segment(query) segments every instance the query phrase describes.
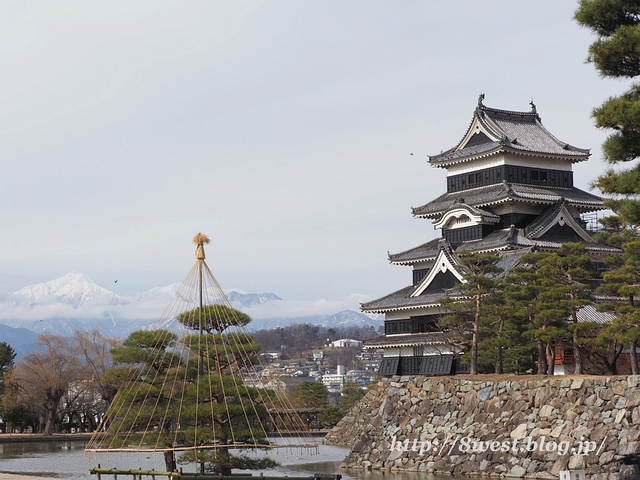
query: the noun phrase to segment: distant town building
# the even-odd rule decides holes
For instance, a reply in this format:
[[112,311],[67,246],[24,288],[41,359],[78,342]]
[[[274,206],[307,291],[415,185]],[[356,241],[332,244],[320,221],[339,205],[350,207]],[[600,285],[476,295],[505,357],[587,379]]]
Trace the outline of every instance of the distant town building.
[[281,352],[279,351],[272,351],[268,352],[261,353],[261,354],[265,359],[266,361],[270,361],[279,360],[281,357]]
[[344,384],[346,382],[344,366],[338,365],[335,373],[327,374],[322,375],[322,382],[327,388],[328,392],[337,392],[341,391]]
[[336,348],[342,348],[349,347],[358,348],[362,346],[362,342],[358,340],[352,339],[340,339],[335,341],[331,342],[330,346]]

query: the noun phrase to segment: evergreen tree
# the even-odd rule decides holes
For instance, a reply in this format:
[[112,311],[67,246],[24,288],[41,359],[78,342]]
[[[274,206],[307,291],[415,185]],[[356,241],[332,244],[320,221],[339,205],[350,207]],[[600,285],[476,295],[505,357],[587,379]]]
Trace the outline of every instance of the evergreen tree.
[[496,266],[499,259],[497,255],[482,253],[475,253],[459,257],[459,263],[464,273],[464,282],[456,287],[456,295],[441,299],[442,304],[450,312],[440,321],[447,326],[457,328],[459,333],[464,334],[468,331],[472,333],[468,343],[470,351],[470,375],[478,374],[478,348],[480,341],[480,332],[483,315],[487,310],[484,305],[489,302],[488,297],[495,293],[495,288],[498,282],[496,275],[503,270]]
[[328,392],[326,387],[323,383],[310,381],[302,381],[294,387],[295,406],[299,408],[321,408],[328,404]]
[[596,276],[595,267],[587,254],[585,246],[581,243],[567,243],[562,245],[557,253],[547,255],[540,260],[541,273],[556,277],[558,282],[556,287],[559,292],[563,291],[566,297],[562,304],[569,307],[572,337],[572,345],[575,361],[575,374],[583,374],[585,360],[583,352],[584,348],[582,337],[585,331],[594,330],[597,326],[589,322],[578,322],[577,312],[581,308],[592,303],[592,288],[585,281],[592,279]]
[[10,345],[6,342],[0,342],[0,396],[2,395],[4,386],[4,379],[10,371],[14,364],[16,353]]
[[616,317],[610,326],[606,328],[599,340],[599,346],[609,346],[609,355],[599,353],[608,371],[613,374],[617,373],[617,360],[625,344],[629,347],[629,358],[632,374],[638,375],[638,361],[636,352],[640,338],[640,306],[636,300],[640,295],[640,240],[636,239],[622,243],[623,255],[608,259],[611,269],[604,273],[602,285],[598,288],[600,292],[613,297],[617,297],[625,300],[617,302],[611,302],[601,305],[598,309],[615,313]]
[[2,400],[4,394],[6,378],[13,366],[16,355],[16,353],[10,345],[6,342],[0,342],[0,416],[6,416],[6,412],[4,408]]
[[[635,0],[581,0],[574,17],[579,24],[592,30],[599,37],[589,48],[588,61],[594,64],[601,76],[612,78],[634,78],[640,75],[640,4]],[[627,93],[608,99],[593,112],[597,127],[614,130],[602,146],[606,161],[613,165],[635,160],[640,154],[640,84],[633,84]],[[617,170],[611,169],[597,179],[594,183],[603,193],[623,196],[618,205],[618,212],[621,222],[640,225],[640,202],[637,196],[640,192],[640,165],[636,164],[629,168]]]
[[[140,330],[131,333],[121,346],[114,348],[112,352],[114,367],[106,371],[102,379],[106,383],[120,386],[120,390],[109,407],[106,415],[111,418],[111,426],[117,433],[134,431],[141,432],[155,428],[168,432],[175,428],[175,412],[167,415],[167,408],[173,393],[173,382],[168,382],[166,374],[169,369],[173,371],[170,380],[177,379],[177,369],[184,363],[182,358],[173,352],[177,341],[177,335],[167,330],[144,331]],[[137,435],[117,436],[113,439],[113,446],[124,445],[133,440],[143,442],[143,438]]]
[[339,406],[344,415],[348,413],[364,396],[366,392],[361,386],[356,383],[352,382],[346,382],[343,386],[340,397]]
[[550,252],[537,252],[524,255],[521,259],[521,265],[509,271],[505,288],[505,298],[512,310],[515,319],[527,328],[523,336],[536,344],[537,352],[538,374],[553,374],[555,363],[555,344],[565,339],[568,335],[566,320],[570,313],[570,307],[567,299],[566,290],[562,284],[563,278],[561,273],[548,268],[549,257],[557,254]]
[[[247,315],[230,307],[216,304],[196,308],[178,316],[178,321],[188,329],[197,333],[184,336],[180,344],[187,347],[186,352],[179,356],[178,336],[166,330],[133,332],[120,348],[113,349],[113,358],[120,368],[125,364],[137,373],[119,392],[111,407],[115,411],[123,412],[114,416],[112,431],[140,431],[140,435],[129,435],[113,442],[130,443],[134,438],[142,444],[146,443],[146,432],[158,430],[161,436],[154,436],[154,442],[169,448],[184,448],[189,450],[180,458],[180,463],[199,462],[201,473],[230,474],[232,468],[266,468],[276,465],[271,459],[251,459],[244,456],[233,456],[228,446],[238,444],[266,444],[268,427],[264,420],[269,418],[264,402],[271,392],[245,385],[241,375],[242,371],[258,362],[259,347],[249,335],[228,329],[233,326],[244,326],[251,320]],[[173,471],[177,465],[172,450],[167,450],[165,460],[167,471]]]
[[483,317],[485,321],[481,324],[479,350],[479,363],[486,372],[492,370],[498,375],[506,372],[517,373],[526,371],[536,366],[532,360],[532,349],[529,340],[523,337],[524,325],[515,321],[516,316],[514,310],[510,304],[506,302],[504,292],[506,279],[502,278],[496,283],[494,290],[483,299]]

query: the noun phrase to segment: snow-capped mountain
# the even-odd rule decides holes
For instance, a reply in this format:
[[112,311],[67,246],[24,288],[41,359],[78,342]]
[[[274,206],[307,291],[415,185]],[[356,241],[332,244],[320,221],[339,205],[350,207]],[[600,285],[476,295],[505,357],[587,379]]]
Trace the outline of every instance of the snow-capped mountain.
[[225,292],[230,302],[241,305],[247,307],[251,307],[257,305],[264,304],[276,300],[281,300],[281,298],[276,295],[272,293],[264,293],[258,294],[252,293],[246,294],[233,290]]
[[111,305],[128,304],[129,300],[120,297],[116,294],[98,285],[85,275],[77,272],[71,272],[61,277],[47,282],[26,286],[14,293],[22,297],[30,304],[48,304],[53,302],[62,303],[77,308],[91,301],[97,301],[102,304]]
[[[98,285],[85,275],[75,271],[54,280],[27,286],[6,297],[4,302],[0,301],[0,323],[15,328],[25,328],[37,333],[48,332],[70,337],[76,329],[99,329],[104,335],[125,338],[135,330],[153,328],[179,291],[180,283],[153,288],[145,292],[129,296],[120,296],[109,290]],[[383,321],[343,308],[352,306],[354,301],[336,303],[336,310],[340,309],[339,313],[327,314],[327,301],[318,301],[321,310],[312,302],[286,301],[272,293],[245,293],[235,290],[226,290],[227,297],[234,307],[244,311],[255,319],[248,328],[256,330],[306,323],[325,326],[355,327],[370,326],[378,327]]]

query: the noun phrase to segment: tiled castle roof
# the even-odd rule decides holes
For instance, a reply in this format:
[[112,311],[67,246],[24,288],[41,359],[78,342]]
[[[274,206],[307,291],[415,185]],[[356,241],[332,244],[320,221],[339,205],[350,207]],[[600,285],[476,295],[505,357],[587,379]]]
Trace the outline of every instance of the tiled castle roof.
[[446,193],[423,206],[412,208],[413,216],[421,218],[437,218],[457,203],[463,203],[481,208],[486,207],[513,200],[530,203],[543,204],[553,204],[564,198],[570,206],[576,207],[584,211],[591,211],[604,209],[604,204],[602,198],[574,187],[570,188],[560,187],[525,185],[503,181],[502,183],[484,186],[461,191]]
[[396,335],[382,335],[365,341],[364,349],[369,349],[385,347],[407,347],[421,345],[450,345],[452,341],[459,342],[460,340],[459,335],[449,332],[427,332],[427,333]]
[[390,263],[403,264],[411,264],[423,260],[435,258],[439,252],[439,244],[444,240],[440,238],[436,238],[426,243],[408,250],[395,254],[389,254],[388,256]]
[[[590,154],[589,150],[575,147],[561,141],[554,136],[542,125],[541,120],[533,104],[531,112],[519,112],[489,108],[482,104],[481,96],[469,128],[460,143],[453,148],[438,155],[430,156],[430,163],[436,166],[444,166],[463,161],[468,158],[505,152],[567,158],[574,162],[586,160]],[[469,141],[468,132],[476,124],[489,135],[481,134],[476,141]]]
[[[493,232],[481,239],[474,240],[463,242],[456,248],[456,252],[480,252],[504,250],[523,248],[535,248],[547,250],[550,249],[557,250],[567,241],[555,240],[531,239],[526,235],[524,229],[512,227],[511,228],[501,229]],[[606,254],[616,254],[621,251],[617,248],[591,242],[584,242],[585,249],[590,252]]]

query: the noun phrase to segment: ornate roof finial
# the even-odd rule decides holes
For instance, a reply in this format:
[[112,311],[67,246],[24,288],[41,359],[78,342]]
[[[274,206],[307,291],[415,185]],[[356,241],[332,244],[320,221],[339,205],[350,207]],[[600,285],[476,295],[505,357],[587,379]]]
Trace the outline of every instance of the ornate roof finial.
[[531,113],[537,114],[535,113],[537,113],[536,106],[533,101],[533,98],[530,103],[531,109]]
[[197,260],[205,260],[204,244],[208,244],[210,240],[205,234],[199,233],[193,238],[193,243],[197,245],[196,253],[195,255]]
[[486,94],[482,93],[479,95],[478,102],[478,106],[483,106],[483,101],[485,97],[485,95]]

